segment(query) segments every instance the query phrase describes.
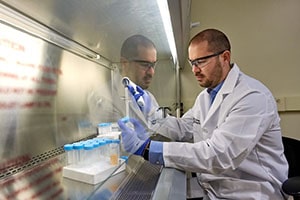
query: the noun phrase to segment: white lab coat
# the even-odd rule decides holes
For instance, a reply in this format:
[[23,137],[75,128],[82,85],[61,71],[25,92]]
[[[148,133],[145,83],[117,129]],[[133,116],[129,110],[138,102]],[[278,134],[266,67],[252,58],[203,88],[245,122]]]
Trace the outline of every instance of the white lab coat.
[[207,199],[251,199],[255,200],[262,199],[268,199],[272,200],[283,199],[281,192],[281,186],[283,181],[287,179],[288,169],[288,164],[283,152],[282,137],[279,123],[280,119],[278,115],[276,104],[270,91],[260,82],[242,73],[236,64],[234,64],[216,97],[211,107],[209,95],[205,88],[198,96],[193,107],[180,119],[169,117],[158,131],[166,136],[178,141],[189,141],[193,138],[193,143],[173,142],[163,144],[163,153],[164,163],[166,167],[171,167],[193,172],[197,172],[197,176],[202,187],[207,195]]

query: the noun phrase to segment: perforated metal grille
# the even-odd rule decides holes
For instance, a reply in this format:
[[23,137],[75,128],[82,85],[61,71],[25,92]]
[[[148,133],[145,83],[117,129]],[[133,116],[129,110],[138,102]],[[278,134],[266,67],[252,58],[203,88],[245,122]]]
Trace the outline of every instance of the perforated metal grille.
[[[65,152],[63,146],[61,146],[38,155],[33,157],[29,160],[26,162],[22,163],[22,165],[17,165],[3,169],[0,172],[0,180],[5,178],[22,171],[30,168],[42,162],[52,158],[59,155],[63,154]],[[82,139],[83,140],[89,139],[95,137],[95,135],[92,135]]]
[[130,174],[127,178],[121,185],[112,198],[112,199],[125,200],[146,200],[151,199],[152,196],[158,181],[159,177],[162,167],[158,165],[154,165],[149,163],[150,162],[144,162],[139,169],[138,169],[136,173],[134,173]]
[[28,169],[46,160],[54,157],[63,153],[64,153],[64,151],[63,147],[59,147],[54,149],[38,155],[33,157],[29,160],[21,165],[13,166],[5,169],[1,171],[0,176],[0,180],[5,178],[22,171],[26,169]]

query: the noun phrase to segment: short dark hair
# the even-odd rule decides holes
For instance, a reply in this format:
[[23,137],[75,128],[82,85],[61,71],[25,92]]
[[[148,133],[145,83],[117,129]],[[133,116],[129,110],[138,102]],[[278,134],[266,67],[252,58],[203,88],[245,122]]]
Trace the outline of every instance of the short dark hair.
[[146,37],[142,35],[136,34],[138,35],[133,35],[127,38],[123,43],[121,49],[121,57],[123,57],[127,59],[133,58],[138,56],[138,46],[151,47],[156,48],[154,44],[151,40]]
[[227,36],[222,32],[216,29],[208,29],[204,30],[195,35],[190,41],[189,45],[191,45],[193,43],[198,43],[203,41],[207,41],[208,43],[208,51],[215,52],[219,52],[224,50],[228,50],[231,51],[231,47],[230,42]]

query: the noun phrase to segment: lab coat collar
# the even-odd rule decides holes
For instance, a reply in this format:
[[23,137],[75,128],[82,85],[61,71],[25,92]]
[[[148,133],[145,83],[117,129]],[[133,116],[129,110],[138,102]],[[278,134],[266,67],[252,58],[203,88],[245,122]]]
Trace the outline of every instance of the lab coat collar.
[[218,108],[222,102],[225,96],[231,93],[233,90],[239,77],[240,71],[239,67],[235,64],[234,64],[224,81],[224,83],[222,87],[217,94],[214,101],[209,110],[206,118],[204,124],[206,123],[213,114]]
[[224,82],[223,86],[220,90],[219,93],[223,95],[226,94],[228,94],[232,92],[235,86],[237,81],[238,81],[239,73],[240,75],[240,70],[237,64],[234,63],[233,67],[232,67],[227,76]]

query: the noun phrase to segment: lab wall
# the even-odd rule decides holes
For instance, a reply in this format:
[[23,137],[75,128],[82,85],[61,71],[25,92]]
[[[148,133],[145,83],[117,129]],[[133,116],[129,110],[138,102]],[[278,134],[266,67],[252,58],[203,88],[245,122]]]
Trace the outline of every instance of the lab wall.
[[[264,83],[272,92],[277,101],[281,120],[281,124],[283,135],[300,139],[300,92],[299,85],[300,63],[299,59],[300,53],[300,28],[299,24],[300,16],[300,1],[294,0],[242,0],[229,0],[225,1],[215,0],[192,0],[191,9],[191,23],[200,24],[192,29],[191,27],[190,37],[192,37],[201,30],[208,28],[216,28],[221,30],[227,34],[232,44],[232,62],[237,63],[242,71],[250,75]],[[182,101],[184,104],[184,112],[192,106],[195,98],[202,89],[195,80],[187,62],[181,71],[182,95]]]
[[166,110],[167,113],[171,115],[176,116],[176,110],[177,106],[176,103],[176,86],[175,82],[176,80],[175,71],[175,67],[171,59],[164,59],[162,60],[160,59],[156,68],[155,71],[152,82],[149,88],[149,92],[150,90],[156,98],[161,108],[162,107],[167,107],[171,110]]

